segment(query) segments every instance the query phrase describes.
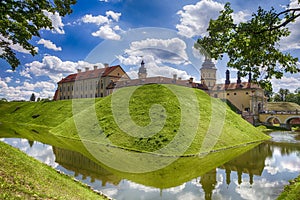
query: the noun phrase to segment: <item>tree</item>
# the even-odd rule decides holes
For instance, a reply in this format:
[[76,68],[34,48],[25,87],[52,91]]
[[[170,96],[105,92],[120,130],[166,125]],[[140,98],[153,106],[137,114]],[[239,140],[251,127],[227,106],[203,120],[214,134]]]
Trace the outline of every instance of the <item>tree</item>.
[[270,80],[273,78],[280,79],[285,72],[294,73],[300,72],[300,70],[297,66],[298,58],[293,57],[290,53],[285,53],[281,52],[278,45],[282,37],[287,37],[290,33],[286,25],[292,22],[298,17],[300,16],[300,8],[288,9],[278,13],[272,8],[271,10],[267,11],[259,7],[256,14],[255,12],[249,21],[236,24],[233,21],[232,15],[233,11],[231,8],[229,3],[226,3],[224,9],[220,12],[220,16],[215,20],[210,20],[209,26],[207,30],[209,35],[198,40],[194,47],[199,49],[199,47],[205,48],[206,52],[214,59],[222,59],[224,55],[228,55],[229,60],[227,64],[230,67],[238,69],[241,72],[241,76],[245,76],[251,72],[253,76],[253,81],[257,81],[264,87],[271,87]]
[[280,97],[281,101],[286,101],[286,98],[288,94],[290,94],[289,90],[288,89],[284,89],[280,88],[278,93]]
[[30,101],[34,102],[36,97],[35,98],[35,94],[33,92],[30,98]]
[[16,55],[15,51],[11,47],[12,44],[18,44],[24,49],[29,51],[31,55],[36,55],[37,53],[34,46],[29,42],[34,36],[40,37],[39,30],[44,29],[54,29],[50,20],[45,14],[46,11],[53,13],[58,12],[62,16],[72,13],[71,6],[76,3],[76,0],[8,0],[1,0],[0,3],[0,57],[7,61],[11,66],[13,70],[20,64],[20,62]]
[[277,94],[276,92],[273,97],[273,101],[276,102],[292,102],[296,103],[300,105],[300,93],[296,93],[297,91],[296,89],[295,93],[290,92],[288,89],[284,89],[280,88],[280,89]]
[[2,98],[1,97],[0,102],[7,102],[7,99],[6,98]]

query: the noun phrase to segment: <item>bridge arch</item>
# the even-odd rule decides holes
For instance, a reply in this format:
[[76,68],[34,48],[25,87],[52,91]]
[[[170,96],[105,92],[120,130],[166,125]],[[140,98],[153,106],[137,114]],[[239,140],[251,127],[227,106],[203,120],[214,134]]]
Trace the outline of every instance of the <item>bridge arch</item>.
[[275,116],[270,116],[264,121],[267,123],[276,124],[280,124],[281,122],[279,118]]
[[[285,124],[290,124],[291,121],[294,120],[300,121],[300,116],[299,115],[297,116],[292,116],[288,117],[285,121]],[[297,122],[297,124],[298,124],[298,123]],[[300,123],[299,122],[299,124],[300,124]]]

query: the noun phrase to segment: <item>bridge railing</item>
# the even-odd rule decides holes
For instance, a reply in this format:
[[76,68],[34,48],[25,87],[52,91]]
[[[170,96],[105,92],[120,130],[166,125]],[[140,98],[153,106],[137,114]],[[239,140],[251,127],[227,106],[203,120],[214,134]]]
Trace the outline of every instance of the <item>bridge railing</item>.
[[298,110],[294,110],[296,111],[263,111],[259,113],[262,114],[279,114],[294,115],[299,115],[300,113],[300,111]]

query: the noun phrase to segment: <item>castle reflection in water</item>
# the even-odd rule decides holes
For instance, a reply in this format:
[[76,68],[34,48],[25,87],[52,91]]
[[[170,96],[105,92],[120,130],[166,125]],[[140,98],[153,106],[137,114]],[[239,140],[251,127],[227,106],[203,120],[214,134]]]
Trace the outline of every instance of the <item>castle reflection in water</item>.
[[[243,180],[243,174],[247,174],[250,178],[246,180],[252,185],[253,183],[253,175],[261,176],[265,166],[265,160],[272,157],[272,149],[276,147],[280,148],[281,153],[288,154],[293,151],[293,148],[287,148],[278,144],[267,143],[263,143],[251,150],[220,166],[216,166],[216,168],[211,170],[203,175],[199,175],[200,179],[199,183],[202,187],[205,193],[205,199],[211,199],[214,188],[215,189],[217,182],[217,168],[225,170],[226,176],[226,183],[228,186],[231,182],[231,175],[234,171],[238,176],[238,185],[242,184]],[[82,175],[84,180],[88,177],[90,178],[92,183],[96,180],[101,181],[103,187],[108,183],[112,184],[116,186],[124,179],[128,179],[118,175],[117,175],[88,158],[77,152],[66,150],[61,148],[53,147],[53,150],[56,157],[56,162],[68,170],[75,172],[75,176]],[[199,177],[191,177],[191,179],[197,178]],[[156,187],[162,190],[163,188]]]

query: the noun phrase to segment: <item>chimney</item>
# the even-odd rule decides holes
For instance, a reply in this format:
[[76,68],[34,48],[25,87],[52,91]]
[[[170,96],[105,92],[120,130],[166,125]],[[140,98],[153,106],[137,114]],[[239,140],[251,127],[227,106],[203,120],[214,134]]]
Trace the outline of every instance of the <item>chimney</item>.
[[193,83],[193,78],[192,76],[189,80],[189,83]]
[[85,71],[89,71],[89,68],[87,67],[85,67]]
[[77,69],[77,72],[80,73],[81,71],[81,69]]
[[240,71],[238,71],[237,74],[237,84],[241,84],[241,78]]
[[251,83],[252,79],[252,74],[253,73],[249,72],[249,77],[248,82]]
[[94,69],[95,70],[97,70],[97,66],[95,64]]
[[107,68],[109,67],[109,64],[108,63],[104,63],[104,67]]
[[180,77],[178,77],[178,80],[182,80],[182,78]]
[[226,73],[226,79],[225,84],[227,84],[225,85],[230,84],[230,72],[227,68]]

